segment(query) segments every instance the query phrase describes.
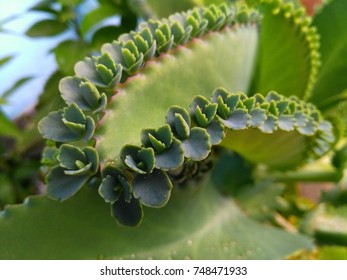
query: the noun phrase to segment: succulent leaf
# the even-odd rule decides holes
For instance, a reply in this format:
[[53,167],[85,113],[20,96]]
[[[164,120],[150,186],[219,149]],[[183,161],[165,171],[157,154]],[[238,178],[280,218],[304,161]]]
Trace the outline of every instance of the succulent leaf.
[[95,85],[84,78],[76,76],[74,77],[69,77],[63,78],[60,82],[59,87],[62,97],[68,105],[74,103],[82,109],[82,110],[87,111],[99,112],[104,110],[106,105],[107,99],[106,95],[104,93],[100,95],[100,94]]
[[61,201],[65,200],[71,197],[77,193],[87,182],[89,180],[89,176],[85,174],[80,174],[72,176],[65,173],[66,170],[60,166],[56,166],[51,170],[47,176],[47,194],[50,198]]
[[102,172],[103,179],[99,187],[99,194],[104,198],[105,202],[113,204],[118,201],[121,196],[126,202],[130,203],[132,195],[132,187],[128,181],[125,177],[124,173],[118,168],[112,165],[107,165]]
[[90,81],[94,83],[97,87],[104,88],[108,88],[115,89],[121,79],[122,75],[122,68],[121,64],[116,64],[115,62],[108,53],[103,53],[101,56],[89,58],[88,57],[83,61],[78,62],[74,67],[75,73],[79,76],[85,77]]
[[155,153],[155,167],[158,169],[165,170],[163,171],[173,170],[179,167],[183,164],[184,160],[184,153],[183,149],[179,140],[175,139],[174,138],[172,142],[170,145],[165,151],[157,153]]
[[119,200],[112,205],[111,211],[112,215],[116,220],[119,224],[129,226],[134,226],[138,225],[141,221],[143,217],[143,210],[140,202],[136,199],[132,198],[130,202],[126,202],[124,198],[121,196]]
[[154,150],[151,148],[143,148],[132,145],[126,145],[122,150],[120,154],[121,159],[123,160],[126,166],[137,173],[143,174],[150,173],[152,172],[155,166],[155,159]]
[[183,140],[181,144],[184,151],[185,157],[189,158],[193,160],[198,161],[205,159],[209,154],[211,149],[210,137],[206,130],[202,128],[197,127],[190,129],[190,134],[188,138]]
[[134,198],[138,199],[143,205],[151,207],[163,207],[168,201],[170,197],[172,186],[172,184],[166,173],[158,169],[154,169],[152,173],[149,174],[137,175],[134,180],[133,190]]
[[[213,5],[207,8],[198,8],[188,12],[174,15],[167,20],[150,20],[140,25],[138,32],[133,32],[121,36],[119,40],[103,46],[101,56],[86,59],[75,66],[76,74],[83,76],[67,77],[60,82],[60,90],[63,98],[69,106],[61,115],[61,121],[73,134],[85,134],[88,140],[93,137],[95,126],[93,118],[85,115],[82,110],[94,113],[104,112],[108,101],[105,93],[100,94],[97,87],[102,88],[108,94],[113,93],[121,78],[124,83],[108,109],[107,116],[100,124],[106,127],[106,133],[102,128],[98,131],[96,148],[102,150],[102,162],[105,166],[100,178],[98,153],[91,147],[95,142],[90,141],[90,146],[82,148],[62,144],[58,158],[59,165],[52,169],[48,180],[55,190],[59,180],[67,181],[69,176],[73,179],[73,188],[65,192],[66,197],[73,194],[95,174],[100,183],[99,192],[106,202],[112,204],[112,214],[120,224],[137,225],[142,219],[142,205],[153,207],[161,207],[166,204],[170,196],[172,185],[170,178],[176,177],[174,182],[190,180],[209,170],[208,157],[213,145],[221,145],[235,150],[246,157],[251,153],[245,147],[248,141],[241,142],[235,135],[242,130],[252,133],[259,131],[268,134],[287,131],[292,139],[299,139],[301,145],[298,154],[303,157],[301,146],[308,148],[307,153],[324,154],[329,148],[334,139],[331,127],[318,128],[323,119],[314,106],[303,102],[296,98],[286,98],[274,92],[270,92],[264,98],[260,93],[250,97],[241,92],[232,94],[223,88],[216,88],[210,102],[206,91],[216,87],[216,81],[222,86],[238,90],[247,89],[252,63],[246,63],[247,73],[231,75],[234,70],[224,66],[225,59],[214,50],[225,47],[224,39],[229,37],[232,43],[239,38],[229,28],[221,29],[233,25],[235,21],[253,22],[251,11],[244,9],[236,15],[226,5],[218,6]],[[144,129],[141,133],[141,146],[132,145],[138,143],[132,135],[144,125],[158,124],[156,117],[164,112],[158,107],[169,108],[166,117],[166,124],[158,129]],[[144,68],[145,62],[154,56],[169,50],[209,31],[220,31],[207,33],[205,45],[194,42],[166,55],[161,56]],[[188,75],[180,73],[183,66],[199,64],[202,56],[214,55],[216,64],[221,65],[220,74],[214,76],[210,63],[206,61],[201,66],[190,69]],[[292,8],[284,7],[284,16],[290,18],[294,12]],[[190,105],[188,113],[185,107],[197,91],[204,95],[195,97]],[[119,160],[120,156],[122,172],[112,165]],[[153,108],[147,104],[157,104],[153,109],[154,119],[148,112]],[[141,75],[128,81],[128,77],[135,75],[141,69]],[[252,160],[262,162],[262,157],[251,157]],[[192,76],[196,81],[193,87],[189,86]],[[241,42],[249,40],[241,39],[240,49],[247,45]],[[240,77],[234,81],[229,81],[230,76]],[[60,180],[56,178],[59,173],[65,174]],[[122,136],[119,142],[114,131]],[[185,178],[178,178],[181,169]],[[252,26],[246,26],[244,30],[253,30]],[[236,80],[242,80],[239,86],[235,85]],[[195,79],[198,69],[200,74],[199,79]],[[174,97],[165,92],[175,92]],[[308,29],[309,34],[313,34],[314,30]],[[282,163],[280,158],[273,161]],[[178,105],[169,107],[177,101]],[[251,149],[260,147],[251,145]],[[229,53],[229,47],[224,52]],[[110,127],[113,132],[109,135]],[[137,117],[131,113],[136,112]],[[71,121],[77,119],[76,123]]]
[[[283,95],[288,96],[295,95],[306,100],[310,96],[316,79],[320,62],[320,58],[318,50],[319,42],[319,37],[315,28],[311,26],[310,20],[301,8],[295,8],[290,4],[285,4],[286,1],[268,0],[257,1],[259,9],[263,14],[261,22],[262,29],[260,33],[260,44],[258,60],[259,67],[256,72],[252,92],[266,92],[275,89]],[[281,42],[281,48],[278,47],[278,42]],[[291,68],[286,66],[291,64]]]

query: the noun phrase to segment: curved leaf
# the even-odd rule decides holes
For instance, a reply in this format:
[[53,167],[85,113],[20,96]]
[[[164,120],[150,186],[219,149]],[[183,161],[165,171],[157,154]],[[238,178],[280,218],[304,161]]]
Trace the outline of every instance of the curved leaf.
[[166,173],[158,169],[154,169],[152,173],[148,174],[141,175],[137,175],[134,180],[133,190],[134,198],[138,199],[143,205],[151,207],[163,207],[168,201],[170,197],[172,186],[172,184]]
[[65,200],[71,197],[79,191],[86,183],[90,177],[88,174],[70,175],[66,175],[64,168],[58,166],[53,168],[47,176],[47,189],[46,191],[48,196],[53,199],[61,201]]
[[38,37],[53,36],[58,34],[61,33],[66,30],[68,26],[64,23],[54,19],[48,19],[37,22],[33,25],[26,31],[26,35],[33,38]]
[[143,212],[141,204],[138,199],[131,199],[130,202],[126,202],[124,198],[122,196],[117,202],[113,204],[111,209],[112,213],[112,214],[121,225],[134,226],[138,225],[141,220],[142,220],[143,216]]
[[295,95],[303,99],[307,99],[312,91],[312,87],[316,77],[318,65],[318,47],[316,30],[309,25],[309,19],[304,16],[305,10],[296,9],[290,4],[283,4],[283,1],[264,0],[260,6],[261,11],[263,11],[263,18],[261,22],[260,41],[257,65],[252,88],[252,93],[261,92],[267,92],[271,90],[275,90],[286,96]]
[[[313,21],[321,37],[321,44],[320,49],[322,56],[322,66],[317,78],[317,83],[314,88],[313,94],[310,100],[315,103],[320,107],[336,104],[342,99],[347,99],[343,96],[343,92],[347,87],[347,79],[342,77],[346,77],[347,73],[347,32],[346,30],[347,20],[343,11],[347,11],[347,3],[343,0],[334,0],[325,5],[323,9],[318,13],[316,15]],[[338,36],[333,35],[338,33]]]
[[146,209],[146,214],[143,222],[138,228],[132,228],[117,226],[116,222],[110,216],[108,206],[97,196],[95,191],[85,188],[77,195],[64,203],[59,203],[43,197],[37,197],[29,198],[24,205],[8,207],[0,216],[0,259],[94,259],[98,258],[109,259],[215,259],[281,259],[300,249],[312,249],[312,242],[301,235],[294,235],[267,225],[263,225],[251,220],[241,212],[233,201],[220,195],[210,181],[202,181],[199,188],[174,189],[171,202],[164,209]]
[[[103,120],[102,133],[103,137],[97,142],[102,158],[116,158],[124,145],[129,144],[139,145],[139,134],[144,127],[159,127],[163,124],[162,119],[168,108],[174,104],[187,107],[197,92],[209,98],[212,91],[218,86],[223,86],[232,91],[247,90],[252,69],[252,63],[254,56],[257,37],[255,28],[251,26],[244,26],[233,31],[227,29],[219,33],[211,33],[202,41],[193,42],[187,47],[182,47],[173,54],[161,57],[159,61],[149,63],[140,73],[123,86],[113,100],[109,107],[110,109]],[[220,71],[210,71],[216,67]],[[209,57],[203,61],[200,57]],[[234,63],[226,62],[230,60]]]
[[195,161],[199,161],[206,158],[210,152],[211,150],[211,146],[209,134],[207,133],[205,129],[196,127],[197,128],[192,128],[190,131],[190,135],[187,139],[183,140],[181,144],[184,151],[185,157],[189,158]]
[[178,140],[174,139],[171,144],[169,148],[163,152],[156,153],[155,156],[155,164],[156,168],[166,171],[175,169],[182,165],[184,160],[184,152]]
[[81,24],[81,30],[83,35],[86,36],[86,35],[91,28],[98,23],[105,19],[116,15],[119,11],[115,5],[110,5],[105,4],[101,5],[84,16],[82,21]]
[[82,60],[90,51],[88,45],[84,42],[82,41],[78,41],[69,40],[61,42],[58,46],[54,47],[54,52],[56,60],[59,66],[59,68],[65,75],[69,75],[73,74],[74,65],[78,60]]

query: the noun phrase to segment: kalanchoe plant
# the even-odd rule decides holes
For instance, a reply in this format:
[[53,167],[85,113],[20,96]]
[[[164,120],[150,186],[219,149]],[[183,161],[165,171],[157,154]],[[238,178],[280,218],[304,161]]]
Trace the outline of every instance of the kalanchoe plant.
[[[315,225],[321,213],[339,218],[340,210],[314,210],[312,216],[306,214],[296,202],[294,211],[284,189],[284,184],[300,181],[340,181],[345,167],[345,148],[336,151],[336,145],[344,139],[342,132],[346,126],[334,112],[321,110],[314,98],[320,63],[318,30],[313,25],[303,9],[285,1],[259,0],[205,7],[197,7],[186,12],[176,13],[166,19],[151,19],[140,24],[139,28],[102,47],[100,54],[76,63],[75,75],[61,79],[59,90],[66,104],[65,108],[48,114],[39,124],[40,133],[50,141],[44,153],[47,195],[56,200],[68,200],[60,203],[40,197],[30,198],[17,213],[10,206],[5,210],[0,225],[0,231],[7,231],[9,237],[20,230],[15,220],[30,228],[35,227],[26,217],[40,217],[37,228],[44,227],[52,234],[63,226],[69,235],[62,234],[60,247],[73,246],[73,252],[58,250],[44,237],[38,241],[55,249],[53,254],[42,252],[40,258],[217,258],[285,258],[299,250],[309,252],[315,246],[306,233],[320,241],[334,234]],[[300,235],[277,228],[263,225],[260,221],[266,220],[284,228],[294,228],[285,217],[294,212],[303,222]],[[323,17],[347,5],[341,0],[335,0],[322,10]],[[0,243],[5,249],[3,257],[18,257],[5,237]],[[325,166],[313,171],[305,170],[323,158],[332,162],[327,170]],[[338,61],[322,64],[322,71],[329,71],[330,64]],[[251,216],[244,215],[233,199]],[[87,247],[83,242],[91,237],[93,241]],[[59,218],[52,223],[48,220],[54,215]],[[346,233],[342,233],[345,239],[336,241],[345,245]],[[24,250],[27,258],[36,257]],[[89,224],[87,232],[81,225]],[[268,210],[259,209],[264,203]],[[326,200],[336,199],[327,195]]]
[[59,163],[60,164],[51,169],[47,176],[47,194],[54,199],[60,200],[64,200],[74,195],[80,188],[84,186],[91,176],[96,174],[98,170],[99,158],[97,153],[93,147],[86,147],[82,149],[68,144],[64,144],[60,146],[58,158]]

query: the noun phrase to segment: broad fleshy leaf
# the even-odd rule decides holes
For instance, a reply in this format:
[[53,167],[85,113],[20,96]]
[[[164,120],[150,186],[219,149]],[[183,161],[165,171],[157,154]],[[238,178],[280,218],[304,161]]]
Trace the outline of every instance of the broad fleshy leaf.
[[[250,219],[240,211],[233,201],[220,195],[211,181],[201,181],[198,190],[195,182],[192,188],[174,190],[171,201],[164,209],[145,209],[146,214],[141,225],[135,229],[118,226],[109,213],[109,207],[96,195],[96,191],[85,188],[73,198],[63,203],[59,203],[43,197],[34,197],[27,199],[24,205],[7,207],[0,215],[0,248],[0,259],[146,259],[282,259],[294,252],[303,249],[313,249],[312,241],[303,236],[286,232],[268,225],[263,225]],[[137,203],[138,207],[131,207],[131,212],[127,211],[126,207],[121,210],[112,210],[118,219],[135,225],[141,214],[138,210],[141,206]]]
[[170,197],[172,186],[172,184],[166,173],[158,169],[154,169],[152,173],[148,174],[141,175],[137,175],[134,180],[133,191],[134,197],[140,201],[143,205],[151,207],[163,207],[168,201]]
[[210,137],[206,130],[205,129],[196,127],[196,128],[191,128],[189,137],[181,142],[182,147],[184,151],[185,157],[189,158],[193,160],[198,161],[206,158],[210,152],[211,148]]
[[141,204],[138,200],[133,198],[128,202],[121,196],[119,200],[112,205],[112,214],[121,225],[131,226],[135,226],[138,225],[141,221],[143,217],[143,212]]
[[77,193],[86,183],[90,177],[88,174],[68,175],[65,174],[65,169],[59,166],[55,166],[50,172],[47,176],[47,190],[46,190],[48,197],[57,200],[62,201],[67,199],[71,197]]
[[[346,98],[343,93],[347,86],[347,81],[346,77],[347,69],[347,32],[345,27],[347,24],[347,20],[343,11],[347,11],[347,2],[343,0],[336,0],[328,2],[315,16],[312,23],[316,26],[321,38],[320,51],[322,55],[322,65],[321,69],[318,73],[317,82],[314,88],[312,96],[310,100],[315,103],[318,107],[323,109],[337,104]],[[338,33],[338,37],[334,35]]]
[[261,92],[267,92],[271,90],[275,90],[286,96],[295,95],[306,100],[311,93],[313,84],[316,78],[319,64],[319,52],[318,54],[319,39],[315,27],[310,26],[310,20],[306,17],[303,8],[294,8],[294,4],[281,1],[266,0],[261,2],[259,8],[263,14],[261,25],[258,60],[252,88],[252,93]]

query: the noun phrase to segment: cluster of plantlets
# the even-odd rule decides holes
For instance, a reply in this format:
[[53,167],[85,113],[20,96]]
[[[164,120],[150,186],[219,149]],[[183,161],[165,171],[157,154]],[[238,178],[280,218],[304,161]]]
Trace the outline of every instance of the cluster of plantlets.
[[[66,143],[82,140],[89,145],[84,147],[78,142],[76,146],[69,144],[62,144],[54,154],[52,162],[44,160],[54,166],[47,176],[47,195],[58,200],[64,200],[72,196],[92,178],[100,181],[99,155],[92,140],[96,127],[95,123],[101,118],[101,114],[105,112],[107,101],[115,92],[119,83],[136,74],[150,59],[209,32],[231,27],[244,22],[254,22],[258,15],[243,8],[239,11],[225,4],[218,7],[213,5],[208,8],[197,8],[188,12],[174,15],[167,20],[160,21],[150,20],[140,25],[139,31],[122,35],[119,40],[104,45],[101,50],[101,55],[86,59],[76,64],[75,68],[76,76],[62,79],[59,87],[62,97],[68,106],[60,111],[52,112],[40,122],[39,129],[45,138],[62,143]],[[226,119],[225,125],[232,129],[245,129],[250,121],[250,127],[261,126],[267,132],[277,129],[276,121],[266,124],[266,108],[269,104],[262,104],[263,108],[254,109],[253,105],[260,106],[261,101],[254,98],[247,102],[251,114],[247,114],[242,101],[247,96],[235,95],[236,100],[226,101],[233,104],[227,105],[223,103],[227,93],[214,96],[215,102],[223,102],[219,107],[202,97],[193,100],[190,115],[184,108],[172,107],[167,114],[167,125],[156,130],[146,129],[141,132],[142,147],[126,145],[120,152],[121,166],[117,167],[108,164],[102,171],[102,180],[99,190],[105,201],[112,204],[112,213],[121,224],[137,225],[143,217],[141,204],[152,207],[163,207],[169,199],[172,186],[171,180],[165,171],[181,168],[186,159],[197,161],[204,160],[210,152],[212,146],[220,143],[225,134],[223,124],[216,119],[217,108]],[[195,121],[199,127],[191,128],[191,116]],[[288,131],[294,128],[294,119],[292,119],[292,128],[287,127]],[[278,110],[272,108],[274,115],[279,114]],[[49,146],[51,156],[54,148]],[[306,119],[302,121],[306,126]],[[283,108],[283,113],[288,108]]]

